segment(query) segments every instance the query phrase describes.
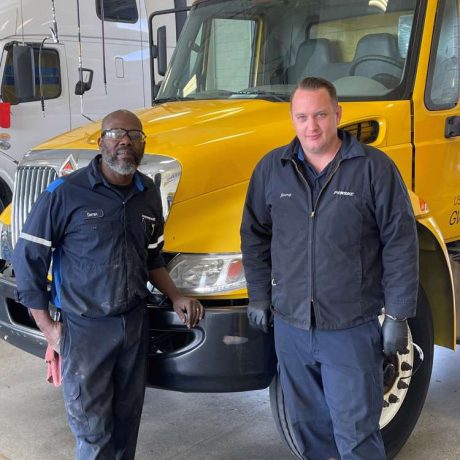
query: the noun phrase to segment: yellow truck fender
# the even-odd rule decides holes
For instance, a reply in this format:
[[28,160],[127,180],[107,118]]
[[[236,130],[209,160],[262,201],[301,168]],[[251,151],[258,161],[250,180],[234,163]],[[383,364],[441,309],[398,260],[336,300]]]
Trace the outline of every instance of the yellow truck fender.
[[417,222],[417,228],[419,239],[419,271],[420,283],[426,295],[432,314],[434,330],[434,340],[437,345],[455,349],[456,341],[456,312],[455,293],[453,273],[454,268],[441,232],[433,217],[431,217],[427,204],[414,193],[409,191],[410,198]]

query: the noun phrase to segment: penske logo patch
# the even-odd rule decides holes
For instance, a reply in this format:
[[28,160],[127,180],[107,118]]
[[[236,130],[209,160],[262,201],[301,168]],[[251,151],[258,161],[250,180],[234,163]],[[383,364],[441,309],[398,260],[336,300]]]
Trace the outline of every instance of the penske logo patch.
[[335,195],[345,196],[349,196],[351,197],[355,195],[355,193],[353,192],[337,190],[336,190],[332,193]]

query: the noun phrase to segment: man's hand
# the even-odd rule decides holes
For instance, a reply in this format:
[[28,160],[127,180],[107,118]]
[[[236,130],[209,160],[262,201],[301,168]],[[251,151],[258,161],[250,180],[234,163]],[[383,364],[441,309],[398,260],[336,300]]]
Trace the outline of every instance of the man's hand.
[[61,340],[63,333],[63,324],[57,321],[53,321],[47,329],[43,331],[43,332],[48,343],[53,349],[55,351],[60,355],[60,348]]
[[197,299],[184,297],[177,288],[164,267],[160,267],[149,271],[149,281],[159,290],[168,297],[173,303],[173,308],[180,319],[189,328],[193,327],[204,317],[204,309],[201,303]]
[[37,325],[41,331],[44,335],[49,345],[58,353],[60,353],[60,346],[61,338],[63,334],[63,324],[57,321],[53,321],[47,309],[46,310],[30,309],[33,317]]
[[383,344],[383,352],[388,357],[394,356],[398,352],[403,355],[408,352],[408,329],[407,320],[401,320],[395,319],[385,316],[382,328]]
[[257,301],[250,301],[247,308],[247,313],[250,324],[254,327],[261,329],[263,332],[268,333],[273,323],[273,316],[271,310],[271,302],[267,300]]
[[173,303],[173,308],[176,313],[179,317],[182,322],[187,325],[188,328],[194,327],[203,317],[204,313],[204,309],[201,303],[197,299],[180,296]]

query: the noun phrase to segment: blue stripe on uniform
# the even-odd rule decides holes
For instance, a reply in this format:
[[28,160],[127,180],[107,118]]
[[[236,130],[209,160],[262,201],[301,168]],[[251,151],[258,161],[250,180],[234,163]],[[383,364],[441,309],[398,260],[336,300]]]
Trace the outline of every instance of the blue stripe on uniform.
[[134,176],[134,181],[135,185],[139,191],[143,191],[144,190],[144,186],[140,176],[139,174],[135,173]]
[[51,192],[52,192],[63,183],[64,183],[64,180],[61,178],[59,178],[57,179],[48,185],[46,191]]
[[61,251],[58,247],[53,253],[52,271],[53,273],[51,294],[51,298],[52,302],[57,308],[61,308],[61,281],[62,283],[61,276]]

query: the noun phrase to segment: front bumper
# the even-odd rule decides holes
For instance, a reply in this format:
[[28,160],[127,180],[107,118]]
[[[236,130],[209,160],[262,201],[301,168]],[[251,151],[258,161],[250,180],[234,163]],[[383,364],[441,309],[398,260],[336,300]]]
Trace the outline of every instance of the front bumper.
[[[276,371],[276,360],[272,334],[266,334],[249,326],[244,305],[234,305],[235,302],[224,303],[220,301],[218,306],[207,306],[204,317],[197,327],[187,330],[170,308],[149,303],[150,333],[150,347],[148,361],[148,385],[165,389],[187,392],[229,392],[255,390],[267,387]],[[15,288],[14,278],[0,274],[0,333],[2,339],[23,350],[43,358],[47,347],[44,337],[37,328],[25,307],[15,301]]]
[[[245,306],[228,306],[206,307],[205,316],[195,328],[188,330],[171,310],[150,306],[150,331],[151,335],[148,374],[149,385],[153,386],[187,392],[228,392],[252,390],[264,388],[269,385],[276,371],[276,361],[272,334],[266,334],[248,325]],[[167,345],[174,344],[175,349],[162,351],[163,340]]]

